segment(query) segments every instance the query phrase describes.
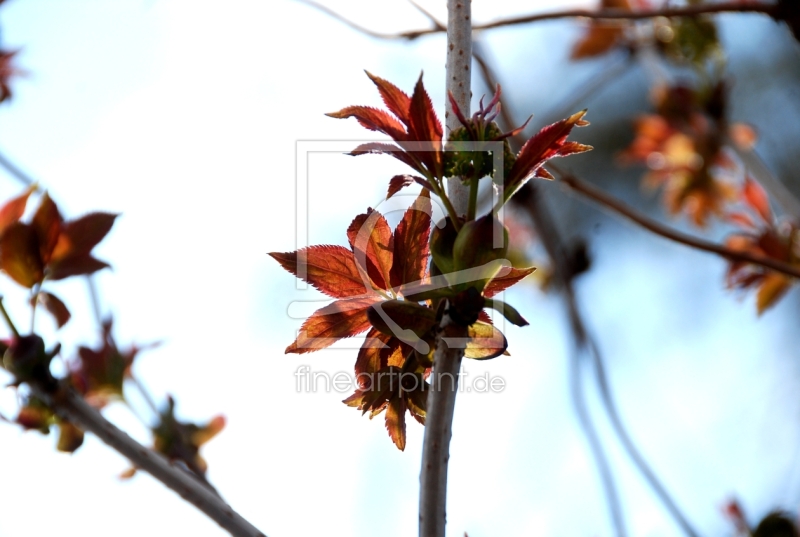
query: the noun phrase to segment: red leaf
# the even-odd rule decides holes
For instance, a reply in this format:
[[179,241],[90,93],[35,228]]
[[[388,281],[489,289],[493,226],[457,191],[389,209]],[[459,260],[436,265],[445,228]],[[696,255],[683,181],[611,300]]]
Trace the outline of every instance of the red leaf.
[[367,154],[388,154],[399,160],[413,169],[421,173],[425,173],[425,169],[420,162],[416,155],[407,152],[395,145],[386,143],[371,142],[358,145],[349,155],[356,156]]
[[298,277],[298,256],[300,263],[305,263],[306,274],[304,280],[320,291],[334,298],[345,298],[351,296],[359,296],[367,293],[367,283],[357,267],[353,252],[343,247],[323,245],[304,248],[296,252],[284,253],[273,252],[268,254],[281,264],[284,269]]
[[367,213],[359,215],[353,220],[347,230],[347,235],[358,265],[365,269],[375,286],[381,289],[389,289],[389,274],[392,266],[393,238],[391,229],[381,213],[369,208]]
[[70,256],[50,263],[47,267],[47,278],[54,280],[60,280],[71,276],[91,274],[104,268],[111,267],[108,263],[99,260],[87,254],[84,255]]
[[386,198],[387,199],[391,198],[395,194],[401,190],[401,189],[414,183],[414,182],[425,181],[423,178],[421,178],[409,175],[396,175],[390,179],[388,191]]
[[56,296],[51,293],[43,291],[38,294],[38,300],[54,318],[56,321],[58,328],[62,327],[71,319],[71,315],[65,304]]
[[510,173],[506,180],[504,197],[508,199],[525,181],[539,172],[541,174],[547,171],[540,169],[546,160],[554,157],[572,154],[589,150],[592,147],[565,141],[574,126],[581,126],[589,124],[582,119],[587,111],[583,110],[565,119],[544,127],[524,144],[519,153]]
[[788,291],[792,283],[790,278],[778,273],[770,272],[765,277],[758,290],[756,299],[757,303],[757,310],[759,315],[772,306]]
[[768,197],[764,189],[755,181],[748,177],[745,181],[743,192],[745,200],[750,206],[758,212],[765,222],[770,223],[772,222],[772,214],[769,205]]
[[432,210],[430,198],[428,192],[423,190],[411,207],[407,209],[394,234],[394,248],[393,263],[391,269],[391,284],[393,288],[397,288],[404,284],[412,283],[423,279],[428,264],[429,248],[429,238],[431,230],[431,219],[430,215]]
[[[395,339],[390,336],[379,332],[376,328],[371,328],[367,335],[364,343],[360,349],[355,364],[355,372],[357,380],[363,388],[364,383],[368,383],[369,379],[365,375],[373,373],[388,365],[388,355],[394,350],[389,345],[390,340]],[[399,340],[396,340],[396,346],[399,346]]]
[[355,117],[362,126],[370,130],[381,132],[388,135],[398,142],[407,139],[406,131],[403,125],[396,119],[384,111],[369,107],[363,106],[349,106],[337,112],[325,114],[330,117],[343,119],[344,118]]
[[411,100],[408,95],[391,83],[366,71],[367,75],[377,86],[382,98],[388,109],[404,123],[408,125],[409,121],[408,117]]
[[26,190],[23,194],[8,201],[0,210],[0,234],[11,224],[18,221],[23,216],[29,196],[35,189],[32,187]]
[[[434,310],[410,301],[394,299],[380,302],[367,310],[367,316],[372,326],[384,334],[393,336],[410,345],[414,345],[418,338],[424,337],[436,324],[436,314]],[[388,319],[384,318],[384,314]]]
[[56,260],[68,257],[88,254],[108,233],[118,215],[116,214],[98,212],[88,214],[78,219],[64,223],[61,227],[61,232],[52,254],[52,259]]
[[39,206],[33,218],[32,225],[35,230],[38,237],[42,262],[46,264],[50,261],[51,255],[57,243],[61,231],[61,227],[63,220],[56,205],[50,198],[48,193],[44,193]]
[[441,124],[436,116],[430,99],[424,88],[421,74],[411,98],[409,113],[408,139],[418,142],[419,147],[412,147],[414,156],[426,165],[427,169],[436,176],[440,176],[441,167],[441,143],[443,132]]
[[315,351],[329,346],[339,339],[350,337],[366,330],[370,327],[366,312],[369,307],[381,299],[374,297],[362,297],[338,300],[331,304],[316,311],[301,326],[300,333],[295,341],[286,348],[285,353],[303,353]]
[[[430,99],[424,88],[422,80],[422,75],[420,75],[411,98],[409,112],[409,139],[422,142],[441,142],[443,132],[441,124],[437,118]],[[438,144],[433,146],[438,149]]]
[[[537,269],[533,267],[519,269],[511,267],[503,276],[497,276],[488,283],[484,290],[484,296],[488,298],[493,296],[502,291],[512,286],[526,277]],[[501,269],[501,274],[505,269]]]
[[607,23],[601,24],[593,23],[587,30],[583,37],[574,45],[570,54],[570,59],[581,59],[600,55],[612,49],[623,36],[623,29],[619,24],[609,25]]
[[36,232],[32,226],[18,222],[15,222],[8,227],[0,238],[0,267],[13,279],[21,285],[30,288],[43,280],[44,274],[44,268],[40,253],[39,243]]
[[395,397],[390,400],[386,409],[385,424],[390,437],[399,450],[403,451],[406,443],[406,437],[405,414],[406,406],[403,397]]

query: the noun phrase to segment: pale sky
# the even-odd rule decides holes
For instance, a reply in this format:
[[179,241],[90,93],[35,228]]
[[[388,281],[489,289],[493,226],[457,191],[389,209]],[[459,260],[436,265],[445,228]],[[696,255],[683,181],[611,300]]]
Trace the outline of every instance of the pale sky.
[[[323,116],[350,104],[381,104],[364,68],[410,91],[420,71],[441,117],[444,100],[444,40],[440,35],[412,43],[376,41],[358,34],[310,8],[293,1],[80,0],[73,2],[8,0],[0,9],[4,46],[21,49],[18,62],[29,74],[14,82],[15,99],[1,108],[0,150],[47,187],[68,217],[99,209],[123,214],[96,253],[114,266],[97,277],[105,311],[114,311],[118,343],[163,341],[163,345],[138,357],[135,370],[156,397],[173,394],[181,417],[199,422],[224,413],[228,427],[204,448],[211,480],[235,509],[270,536],[413,536],[417,526],[417,495],[422,428],[409,419],[408,446],[401,454],[389,440],[381,417],[371,421],[340,402],[348,393],[297,393],[295,373],[301,365],[327,373],[352,370],[356,350],[343,347],[300,356],[283,354],[302,322],[286,314],[291,301],[320,299],[320,293],[296,290],[294,280],[265,253],[295,250],[295,149],[297,140],[353,140],[367,135],[356,123]],[[620,249],[598,252],[593,270],[579,285],[590,323],[604,347],[624,418],[668,487],[704,535],[730,534],[718,507],[735,493],[755,515],[777,506],[793,509],[800,496],[795,469],[800,438],[797,427],[799,370],[784,359],[797,353],[786,345],[788,301],[758,320],[751,301],[738,301],[721,287],[722,262],[650,237],[619,223]],[[507,296],[532,325],[507,331],[512,357],[464,365],[470,379],[486,373],[506,379],[502,394],[459,394],[452,449],[448,535],[612,536],[597,473],[567,397],[569,342],[560,299],[528,285]],[[92,437],[72,456],[55,452],[55,439],[1,423],[0,536],[59,535],[104,536],[174,535],[217,536],[226,532],[144,473],[125,483],[116,478],[128,462]],[[346,244],[345,230],[353,216],[380,202],[397,165],[392,159],[321,153],[309,157],[309,242]],[[618,478],[631,536],[671,536],[680,534],[603,426]],[[517,48],[518,41],[563,55],[579,27],[558,22],[522,40],[519,28],[492,39],[501,68],[515,64],[535,71],[538,51]],[[97,342],[82,280],[53,285],[76,317],[58,333],[46,317],[37,321],[50,345],[60,340],[69,358],[77,345]],[[405,2],[327,1],[327,5],[368,26],[387,31],[426,26],[426,19]],[[587,2],[474,1],[475,20]],[[148,445],[149,433],[120,403],[104,413]],[[25,293],[6,277],[0,287],[14,318],[26,320]],[[650,276],[689,267],[694,273],[685,287]],[[8,199],[22,188],[0,173],[0,198]],[[13,416],[14,394],[6,389],[0,398],[3,413]],[[441,2],[425,2],[444,19]],[[688,306],[687,289],[702,308]],[[511,95],[537,88],[508,88]]]

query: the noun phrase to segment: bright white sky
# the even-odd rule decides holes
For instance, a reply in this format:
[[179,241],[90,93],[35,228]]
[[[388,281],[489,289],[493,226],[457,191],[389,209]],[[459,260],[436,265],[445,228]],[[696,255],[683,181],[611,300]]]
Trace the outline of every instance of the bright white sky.
[[[351,370],[356,351],[342,348],[298,357],[282,354],[301,322],[286,315],[290,301],[319,299],[315,291],[295,291],[294,281],[265,252],[295,250],[295,141],[358,139],[366,134],[354,121],[336,121],[322,115],[350,104],[380,104],[365,68],[410,90],[421,69],[434,103],[443,103],[444,39],[435,36],[410,44],[370,40],[299,3],[286,0],[211,2],[152,0],[10,1],[0,8],[4,44],[23,48],[18,61],[30,74],[14,83],[15,99],[1,109],[0,149],[44,184],[69,217],[95,209],[123,213],[97,254],[114,265],[98,278],[106,310],[115,312],[118,342],[165,342],[139,357],[135,370],[155,395],[174,394],[182,417],[201,421],[223,412],[229,427],[204,449],[212,481],[233,506],[271,537],[381,535],[402,537],[415,534],[421,427],[411,423],[404,454],[390,443],[380,418],[371,422],[340,403],[346,393],[297,393],[294,373],[301,364],[328,373]],[[751,302],[739,303],[720,289],[721,263],[620,227],[626,244],[617,252],[598,253],[595,269],[580,285],[587,304],[602,304],[587,313],[605,348],[624,416],[669,487],[698,526],[711,535],[729,531],[716,508],[732,493],[741,496],[755,515],[778,504],[792,509],[800,493],[786,472],[798,449],[796,397],[798,374],[780,355],[764,356],[765,341],[783,342],[787,330],[778,311],[756,323]],[[567,395],[567,343],[559,300],[527,287],[508,297],[531,322],[531,328],[507,331],[513,357],[466,365],[470,378],[486,372],[506,378],[504,393],[459,395],[451,469],[448,535],[612,535],[595,471]],[[213,536],[225,533],[146,474],[122,483],[116,477],[128,463],[91,437],[73,457],[54,452],[54,439],[2,425],[0,535],[138,536],[143,534]],[[309,158],[310,243],[345,244],[345,228],[353,216],[379,202],[396,165],[387,159],[320,154]],[[632,536],[663,536],[679,534],[616,447],[611,447]],[[388,31],[424,26],[427,20],[404,2],[336,1],[327,4],[365,25]],[[75,320],[48,340],[62,342],[68,356],[77,343],[96,343],[84,286],[80,281],[52,287],[72,308]],[[660,305],[682,291],[647,275],[660,270],[683,270],[696,267],[691,290],[702,305],[686,317]],[[581,2],[474,1],[475,20]],[[508,50],[500,64],[535,65],[538,51],[515,48],[521,29],[496,37],[495,57]],[[562,55],[577,29],[549,23],[537,34],[543,46]],[[120,404],[105,413],[147,444],[149,434]],[[6,278],[0,288],[19,323],[27,317],[23,294]],[[13,180],[0,178],[0,199],[21,191]],[[8,414],[15,398],[8,389],[0,400]],[[426,2],[444,19],[441,2]],[[619,291],[608,293],[609,276]],[[727,327],[711,338],[708,329]],[[631,292],[640,311],[631,311]]]

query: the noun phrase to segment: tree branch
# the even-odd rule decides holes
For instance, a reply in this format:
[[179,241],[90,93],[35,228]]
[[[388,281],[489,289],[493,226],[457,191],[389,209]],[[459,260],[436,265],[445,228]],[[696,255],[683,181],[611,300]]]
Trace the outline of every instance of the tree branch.
[[562,174],[561,183],[599,204],[625,217],[644,228],[660,236],[696,249],[716,254],[731,261],[745,262],[755,264],[795,278],[800,278],[800,268],[778,260],[741,251],[737,251],[669,228],[642,214],[599,189],[569,174]]
[[47,403],[60,416],[86,431],[91,432],[108,445],[130,460],[136,468],[146,471],[216,522],[234,537],[267,537],[256,528],[234,510],[194,475],[172,464],[163,456],[141,445],[106,419],[73,390],[63,384],[53,393],[31,382],[30,386],[33,394]]
[[[437,337],[430,391],[427,398],[426,421],[423,443],[422,465],[420,477],[419,537],[444,537],[446,522],[446,501],[449,452],[459,373],[464,350],[461,346],[449,347],[440,333]],[[452,95],[463,115],[470,116],[472,46],[471,15],[471,0],[448,0],[446,83],[446,90]],[[469,193],[458,177],[448,178],[447,195],[459,216],[467,213]],[[460,126],[458,118],[452,111],[450,101],[446,99],[446,135]],[[440,326],[442,330],[452,323],[449,314],[445,313]],[[466,329],[460,329],[459,337],[466,337]]]
[[[760,2],[742,3],[737,0],[712,4],[705,4],[632,11],[615,8],[601,9],[597,10],[577,9],[534,14],[501,19],[473,26],[472,30],[484,30],[542,21],[569,18],[584,18],[594,20],[637,20],[662,17],[691,17],[708,14],[731,13],[758,13],[774,17],[779,13],[777,5]],[[363,27],[347,19],[330,9],[312,0],[297,0],[319,10],[360,32],[379,39],[403,39],[412,40],[428,35],[441,33],[445,30],[435,26],[431,28],[403,31],[398,33],[381,33]]]

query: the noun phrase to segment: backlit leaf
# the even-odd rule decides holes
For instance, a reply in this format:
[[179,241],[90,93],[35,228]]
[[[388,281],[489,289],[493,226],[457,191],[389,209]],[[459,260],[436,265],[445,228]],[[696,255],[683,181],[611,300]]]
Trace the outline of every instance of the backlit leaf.
[[501,355],[506,351],[507,345],[507,341],[502,332],[492,325],[479,321],[468,326],[468,335],[470,339],[468,342],[464,352],[464,357],[481,360],[494,358]]
[[355,117],[362,126],[370,130],[384,133],[396,140],[405,140],[407,136],[403,125],[396,119],[386,112],[371,107],[361,106],[349,106],[337,112],[325,114],[330,117],[342,119],[351,117]]
[[391,229],[381,213],[372,209],[368,209],[367,213],[359,215],[353,220],[347,230],[347,235],[357,263],[366,270],[374,285],[381,289],[388,289],[389,276],[392,265],[393,253],[393,237]]
[[71,314],[66,306],[58,297],[51,293],[42,291],[38,293],[38,300],[54,318],[56,321],[58,328],[62,327],[71,319]]
[[397,448],[403,451],[405,447],[406,441],[405,410],[405,404],[403,399],[398,397],[390,400],[386,410],[385,422],[388,433]]
[[409,122],[408,117],[411,99],[408,95],[391,83],[381,78],[371,74],[367,71],[366,73],[378,88],[382,98],[388,109],[404,123],[408,125]]
[[87,254],[83,255],[71,256],[51,262],[47,268],[47,275],[49,279],[58,280],[66,278],[71,276],[91,274],[104,268],[111,267],[108,263],[99,260]]
[[413,344],[417,339],[427,334],[436,323],[436,312],[430,308],[406,300],[387,300],[374,305],[368,309],[367,315],[371,324],[383,334],[393,336],[409,344]]
[[431,202],[428,192],[423,190],[411,206],[404,214],[394,233],[394,245],[393,262],[390,275],[392,288],[397,288],[403,284],[422,280],[427,268],[429,252],[429,240],[431,229]]
[[366,310],[381,299],[371,296],[370,297],[350,298],[336,301],[329,305],[315,311],[302,325],[297,339],[285,349],[285,353],[303,353],[315,351],[329,346],[339,339],[353,336],[365,331],[370,328],[370,323],[367,317]]
[[65,222],[61,227],[61,232],[52,253],[52,260],[62,259],[70,256],[77,256],[87,254],[108,234],[118,214],[96,212],[88,214],[76,220]]
[[582,119],[587,110],[583,110],[567,118],[554,123],[543,128],[523,145],[506,180],[504,196],[506,200],[527,180],[536,174],[544,163],[550,158],[564,156],[589,150],[592,147],[572,142],[565,141],[574,126],[583,126],[589,123]]
[[334,298],[341,298],[364,295],[368,291],[364,276],[358,270],[353,252],[341,246],[335,246],[324,245],[304,248],[296,252],[283,253],[273,252],[268,254],[281,264],[284,269],[298,277],[298,262],[305,265],[305,275],[304,280],[320,291]]
[[32,221],[32,226],[35,230],[39,243],[41,259],[44,264],[48,263],[59,237],[63,220],[56,205],[46,192],[42,198]]
[[523,268],[519,269],[510,267],[500,271],[498,276],[495,276],[487,285],[484,290],[484,295],[488,298],[493,296],[504,290],[509,288],[529,275],[537,269],[535,267]]
[[41,282],[44,276],[44,269],[40,254],[39,243],[36,232],[32,226],[18,222],[10,225],[0,237],[0,268],[19,284],[29,288]]
[[788,290],[791,286],[791,280],[784,275],[770,271],[764,278],[758,290],[756,299],[757,309],[759,315],[775,304]]
[[498,311],[510,322],[515,325],[520,327],[530,325],[515,308],[497,299],[486,299],[485,303],[486,307],[489,307]]
[[29,187],[23,194],[8,201],[0,210],[0,234],[11,224],[18,221],[23,216],[29,196],[36,189],[33,187]]
[[751,178],[747,178],[744,185],[743,195],[747,203],[758,212],[765,222],[770,223],[772,222],[772,214],[769,205],[768,197],[763,187]]

